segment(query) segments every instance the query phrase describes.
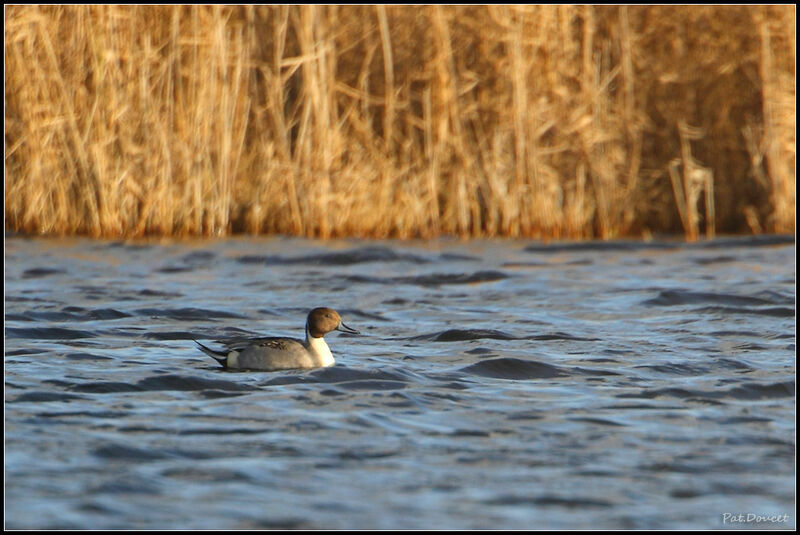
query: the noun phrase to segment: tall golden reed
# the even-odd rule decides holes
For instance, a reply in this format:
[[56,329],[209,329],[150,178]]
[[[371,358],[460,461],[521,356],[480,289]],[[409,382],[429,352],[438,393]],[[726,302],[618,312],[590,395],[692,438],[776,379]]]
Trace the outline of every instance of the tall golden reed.
[[10,6],[5,9],[5,227],[12,231],[100,236],[221,235],[237,232],[315,236],[428,237],[439,235],[604,238],[683,230],[691,240],[701,232],[793,232],[795,203],[795,18],[793,6],[603,6]]

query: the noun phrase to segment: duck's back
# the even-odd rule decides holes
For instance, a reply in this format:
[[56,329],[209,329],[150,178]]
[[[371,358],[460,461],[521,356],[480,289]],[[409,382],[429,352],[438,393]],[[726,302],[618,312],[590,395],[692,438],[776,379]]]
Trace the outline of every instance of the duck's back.
[[314,360],[301,340],[290,338],[259,338],[230,344],[228,348],[237,354],[230,353],[228,359],[228,367],[242,369],[264,370],[269,371],[274,370],[300,368],[311,368],[316,367]]

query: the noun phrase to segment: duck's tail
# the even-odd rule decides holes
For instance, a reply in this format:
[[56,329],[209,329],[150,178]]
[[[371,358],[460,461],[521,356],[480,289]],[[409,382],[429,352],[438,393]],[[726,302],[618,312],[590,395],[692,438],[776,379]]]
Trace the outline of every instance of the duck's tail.
[[227,353],[216,351],[204,345],[196,340],[193,340],[199,347],[202,351],[217,361],[223,368],[227,368]]

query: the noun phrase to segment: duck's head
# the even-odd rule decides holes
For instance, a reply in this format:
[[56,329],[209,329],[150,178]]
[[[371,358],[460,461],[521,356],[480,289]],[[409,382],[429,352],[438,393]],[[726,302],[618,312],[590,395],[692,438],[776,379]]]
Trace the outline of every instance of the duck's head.
[[320,307],[310,311],[308,315],[306,328],[310,336],[316,338],[320,338],[331,331],[336,330],[352,334],[361,334],[356,330],[351,328],[342,323],[340,315],[335,310],[325,307]]

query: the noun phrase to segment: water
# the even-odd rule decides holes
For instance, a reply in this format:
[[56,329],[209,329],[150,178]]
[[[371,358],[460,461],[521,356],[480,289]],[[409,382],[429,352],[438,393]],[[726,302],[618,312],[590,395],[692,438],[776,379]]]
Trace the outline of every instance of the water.
[[[795,238],[768,236],[685,245],[676,242],[551,244],[516,241],[324,242],[281,238],[172,243],[135,243],[11,238],[6,241],[5,296],[5,520],[6,528],[222,528],[397,529],[662,528],[795,528]],[[301,337],[309,308],[332,306],[362,337],[333,333],[326,338],[338,362],[333,368],[285,372],[226,372],[196,348],[192,338],[206,342],[232,335],[285,335]]]

